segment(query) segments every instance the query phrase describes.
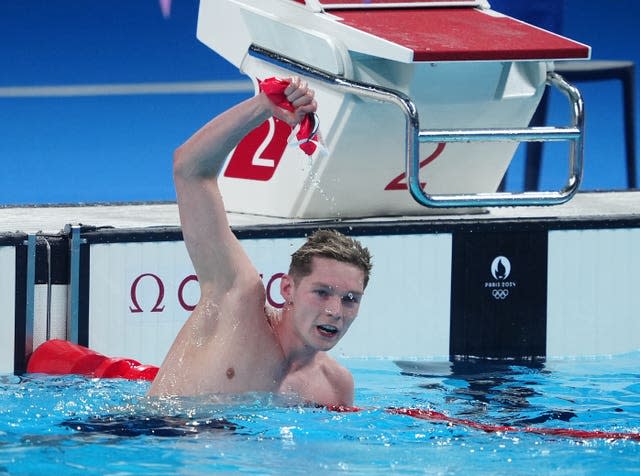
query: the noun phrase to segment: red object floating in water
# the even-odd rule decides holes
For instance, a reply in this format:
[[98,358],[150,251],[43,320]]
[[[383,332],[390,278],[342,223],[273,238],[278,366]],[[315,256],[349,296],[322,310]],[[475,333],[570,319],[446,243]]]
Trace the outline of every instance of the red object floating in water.
[[102,378],[122,378],[132,380],[153,380],[159,370],[157,366],[143,365],[134,359],[122,358],[110,358],[86,347],[63,340],[53,339],[40,345],[32,354],[27,365],[27,373],[40,373],[58,375],[72,374]]

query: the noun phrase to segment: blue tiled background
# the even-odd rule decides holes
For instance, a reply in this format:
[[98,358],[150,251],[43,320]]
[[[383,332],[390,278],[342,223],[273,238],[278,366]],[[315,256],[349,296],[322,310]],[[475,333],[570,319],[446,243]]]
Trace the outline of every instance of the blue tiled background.
[[[0,205],[91,202],[174,200],[170,173],[172,150],[212,116],[243,98],[247,93],[222,94],[196,94],[63,97],[10,97],[0,94]],[[237,71],[195,39],[198,0],[174,0],[170,18],[163,17],[157,0],[3,0],[0,4],[0,92],[9,87],[226,80],[243,79]],[[617,189],[626,187],[620,87],[615,81],[580,85],[586,100],[588,129],[584,189]],[[636,26],[640,11],[640,3],[634,0],[597,1],[592,0],[550,0],[561,5],[563,34],[593,46],[593,59],[628,59],[640,62]],[[517,189],[522,183],[522,159],[517,157],[507,179],[509,188]],[[542,187],[557,182],[558,169],[550,165],[555,160],[545,158],[542,177]],[[507,10],[532,4],[526,0],[497,0],[492,3],[496,9]],[[564,105],[552,99],[550,121],[562,120]]]

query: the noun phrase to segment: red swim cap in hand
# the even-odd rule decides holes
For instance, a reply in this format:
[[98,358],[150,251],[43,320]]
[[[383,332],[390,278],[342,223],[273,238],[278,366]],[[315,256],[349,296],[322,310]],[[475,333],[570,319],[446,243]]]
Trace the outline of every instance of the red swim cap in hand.
[[[259,79],[259,85],[260,91],[264,92],[271,101],[277,106],[292,112],[294,111],[294,107],[287,99],[284,93],[291,81],[272,77],[261,81]],[[299,125],[296,135],[299,147],[308,155],[310,156],[317,150],[318,136],[316,132],[317,120],[315,115],[307,114]]]

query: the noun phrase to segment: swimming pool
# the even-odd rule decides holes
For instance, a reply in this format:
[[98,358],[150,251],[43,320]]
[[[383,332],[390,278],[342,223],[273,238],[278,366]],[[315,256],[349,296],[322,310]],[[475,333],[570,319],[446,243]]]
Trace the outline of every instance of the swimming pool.
[[288,406],[278,396],[250,395],[223,404],[208,398],[149,401],[144,397],[148,382],[33,375],[0,377],[0,474],[41,474],[62,470],[67,474],[205,474],[214,472],[261,474],[425,474],[626,474],[640,471],[640,442],[631,440],[578,438],[511,432],[488,433],[467,426],[422,420],[388,412],[389,408],[406,407],[432,409],[453,417],[491,425],[627,432],[640,432],[640,352],[606,358],[550,361],[534,367],[495,363],[451,363],[431,361],[394,362],[388,359],[344,359],[356,379],[356,403],[363,411],[343,413],[308,407]]

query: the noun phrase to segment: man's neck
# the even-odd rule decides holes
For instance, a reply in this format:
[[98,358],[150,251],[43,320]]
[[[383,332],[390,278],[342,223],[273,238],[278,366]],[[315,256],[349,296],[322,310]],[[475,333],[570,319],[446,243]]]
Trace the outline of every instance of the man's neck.
[[297,336],[293,326],[293,312],[289,309],[282,309],[279,314],[278,318],[271,321],[278,342],[282,351],[287,372],[294,372],[310,364],[315,358],[319,351],[308,346]]

